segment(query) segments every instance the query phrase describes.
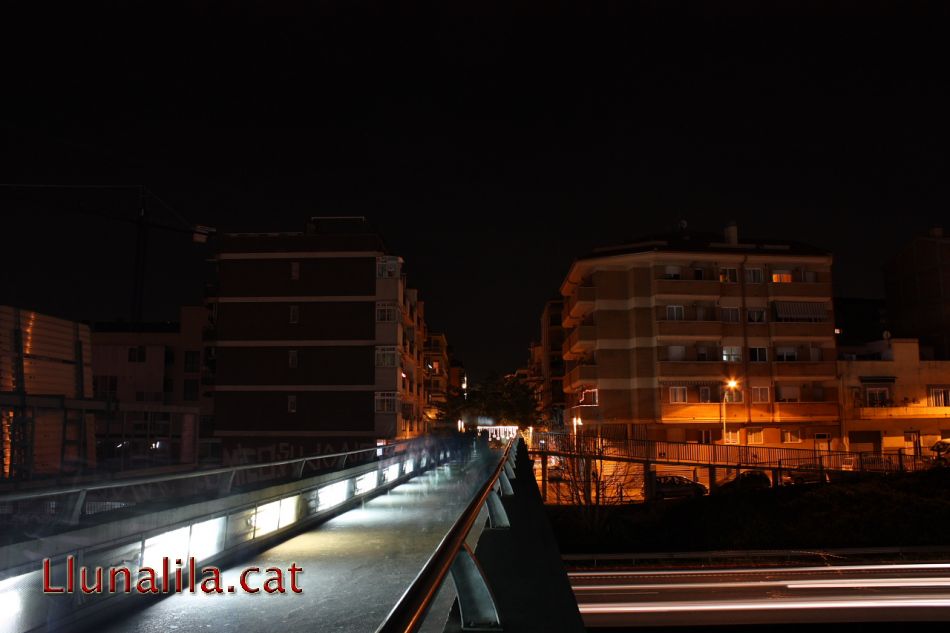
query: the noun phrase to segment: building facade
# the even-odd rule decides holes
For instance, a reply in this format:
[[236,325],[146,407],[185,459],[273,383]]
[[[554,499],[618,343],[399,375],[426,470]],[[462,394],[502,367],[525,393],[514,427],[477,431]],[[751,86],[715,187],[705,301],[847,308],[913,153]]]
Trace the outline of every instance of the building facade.
[[841,402],[843,435],[851,451],[891,452],[903,450],[908,455],[929,456],[931,446],[939,440],[950,437],[950,361],[922,360],[917,340],[892,338],[867,344],[862,351],[849,351],[838,363],[841,380]]
[[587,432],[674,441],[829,448],[839,448],[840,424],[832,298],[832,255],[811,246],[779,240],[740,240],[737,227],[731,224],[722,235],[686,231],[647,237],[634,243],[595,250],[591,255],[575,261],[562,285],[566,406],[565,419],[581,418]]
[[87,472],[96,469],[95,434],[96,417],[104,408],[104,403],[93,401],[92,358],[90,328],[86,325],[11,306],[0,306],[0,480],[21,480]]
[[564,392],[563,388],[564,370],[563,350],[564,336],[562,321],[563,300],[557,299],[546,302],[541,319],[541,388],[540,405],[543,422],[552,428],[562,427],[564,422]]
[[213,367],[212,350],[204,345],[204,334],[210,323],[208,307],[203,306],[188,306],[180,308],[180,322],[147,324],[97,323],[92,328],[94,396],[111,404],[111,415],[101,418],[97,425],[97,442],[99,458],[104,467],[117,470],[177,464],[193,464],[200,460],[212,460],[217,456],[210,444],[213,427],[213,394],[211,390]]
[[450,391],[449,379],[450,367],[450,360],[447,340],[444,334],[430,332],[427,337],[424,348],[424,366],[426,378],[426,396],[425,413],[427,424],[431,425],[437,422],[441,416],[440,406],[447,402]]
[[304,232],[227,234],[220,237],[216,259],[219,286],[210,300],[213,312],[216,364],[215,387],[215,433],[223,442],[226,462],[258,461],[355,448],[424,433],[425,379],[423,361],[425,334],[423,303],[407,284],[402,259],[389,253],[379,235],[361,218],[311,218]]
[[884,267],[888,304],[888,313],[893,329],[892,334],[896,337],[909,337],[919,339],[921,350],[926,357],[950,360],[950,238],[946,237],[942,228],[932,228],[927,236],[917,237]]

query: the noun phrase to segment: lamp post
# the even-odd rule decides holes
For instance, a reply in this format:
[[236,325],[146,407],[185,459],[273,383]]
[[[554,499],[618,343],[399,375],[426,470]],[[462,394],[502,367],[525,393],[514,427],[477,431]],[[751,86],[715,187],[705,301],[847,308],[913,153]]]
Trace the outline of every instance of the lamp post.
[[726,423],[725,406],[727,394],[730,392],[734,392],[738,386],[738,381],[734,379],[729,379],[726,383],[726,388],[722,394],[720,409],[720,416],[723,428],[722,439],[722,443],[726,445]]
[[583,426],[582,419],[578,416],[574,416],[572,420],[573,425],[573,429],[575,448],[576,452],[578,444],[577,437],[577,426]]

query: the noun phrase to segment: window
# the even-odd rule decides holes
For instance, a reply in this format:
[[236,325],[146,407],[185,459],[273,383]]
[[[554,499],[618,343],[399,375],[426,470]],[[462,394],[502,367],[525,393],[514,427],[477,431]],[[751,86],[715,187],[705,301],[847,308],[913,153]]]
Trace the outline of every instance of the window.
[[294,324],[299,323],[299,306],[295,305],[289,305],[289,323]]
[[398,277],[399,271],[399,266],[398,257],[387,256],[377,258],[377,278],[393,278]]
[[736,268],[720,268],[720,283],[738,283],[738,273]]
[[287,396],[287,412],[291,414],[297,413],[297,396],[293,394]]
[[709,386],[699,386],[699,402],[704,403],[711,403],[711,390]]
[[724,392],[723,396],[726,403],[734,404],[743,403],[743,393],[742,389],[730,389],[723,387]]
[[197,350],[186,350],[184,354],[184,371],[190,373],[196,373],[200,371],[200,363],[201,353]]
[[759,308],[751,308],[747,310],[747,318],[748,322],[753,323],[763,323],[767,320],[765,316],[766,312],[765,309]]
[[930,406],[937,407],[950,407],[950,387],[930,387]]
[[166,366],[174,364],[175,358],[175,352],[173,347],[169,346],[164,346],[164,363]]
[[667,265],[669,266],[665,266],[664,273],[664,278],[677,280],[681,279],[681,267],[679,266]]
[[867,406],[872,407],[885,406],[890,400],[888,387],[870,387],[866,387],[866,394]]
[[739,444],[739,435],[738,431],[734,431],[726,430],[724,437],[724,444],[731,444],[735,445]]
[[748,268],[745,270],[746,274],[746,282],[758,284],[763,283],[764,277],[762,268]]
[[752,403],[769,403],[769,387],[751,387]]
[[132,347],[128,349],[128,362],[137,362],[139,363],[146,362],[146,348],[143,346],[139,346],[137,347]]
[[681,403],[687,403],[687,388],[684,386],[674,386],[669,388],[670,394],[670,403],[678,404]]
[[711,354],[709,348],[705,345],[701,345],[696,347],[696,353],[698,361],[708,361],[713,354]]
[[818,275],[816,271],[804,271],[804,281],[810,283],[814,283],[818,281]]
[[800,387],[797,385],[776,385],[776,402],[799,402],[801,397],[800,394]]
[[731,323],[739,323],[739,307],[722,307],[720,312],[721,314],[721,321]]
[[793,361],[797,361],[797,348],[788,346],[780,346],[776,348],[776,360],[782,362]]
[[752,362],[767,362],[767,348],[763,347],[749,347],[749,360]]
[[724,346],[722,349],[722,360],[726,362],[741,362],[741,348],[737,346]]
[[183,401],[193,402],[199,400],[199,381],[194,379],[185,379],[183,383]]
[[764,436],[763,429],[759,428],[749,428],[747,431],[747,443],[750,445],[759,445],[764,444]]
[[782,443],[791,443],[793,444],[802,442],[802,436],[801,429],[782,429]]
[[375,396],[375,411],[378,413],[396,413],[396,392],[377,392]]
[[396,363],[396,348],[393,346],[388,346],[384,347],[376,347],[376,367],[395,367]]
[[667,347],[668,353],[668,361],[680,361],[685,360],[686,349],[685,346],[679,345],[671,345]]
[[117,376],[108,376],[102,375],[93,377],[93,386],[94,394],[96,399],[115,399],[117,392]]
[[295,370],[298,366],[298,350],[288,350],[288,367]]
[[599,396],[598,389],[586,389],[581,392],[578,404],[584,406],[594,406],[598,404],[599,400]]
[[705,273],[704,269],[700,268],[693,268],[693,280],[705,280]]
[[772,278],[772,283],[791,283],[793,280],[792,272],[788,270],[773,270],[771,278]]
[[299,262],[290,262],[290,280],[299,280],[300,276],[300,266]]
[[666,320],[684,320],[684,306],[680,305],[666,305]]
[[376,322],[394,322],[396,319],[396,308],[394,304],[388,303],[376,303]]

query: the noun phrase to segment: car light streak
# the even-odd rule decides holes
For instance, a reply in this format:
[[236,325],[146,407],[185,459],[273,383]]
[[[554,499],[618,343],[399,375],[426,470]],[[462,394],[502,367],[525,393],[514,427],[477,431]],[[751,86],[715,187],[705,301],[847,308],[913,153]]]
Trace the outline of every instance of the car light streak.
[[626,603],[579,604],[581,614],[652,613],[697,611],[766,611],[789,610],[844,609],[888,608],[950,608],[950,598],[901,596],[890,599],[872,598],[867,599],[799,600],[782,600],[711,602],[647,603],[636,604]]
[[600,571],[568,572],[569,577],[638,576],[710,575],[727,573],[732,574],[779,574],[789,572],[870,571],[943,569],[950,569],[950,563],[927,563],[925,564],[897,564],[825,566],[815,567],[757,568],[735,569],[700,569],[653,571]]

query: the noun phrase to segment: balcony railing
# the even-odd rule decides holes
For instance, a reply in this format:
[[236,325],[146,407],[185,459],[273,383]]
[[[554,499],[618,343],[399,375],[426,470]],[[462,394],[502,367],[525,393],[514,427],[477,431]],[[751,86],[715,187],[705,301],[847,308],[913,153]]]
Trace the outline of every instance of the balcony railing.
[[902,418],[902,419],[913,418],[950,418],[950,407],[938,407],[914,405],[896,406],[862,407],[857,408],[858,418],[863,419]]
[[719,296],[721,292],[721,283],[717,280],[682,280],[656,279],[656,295],[688,295]]
[[659,320],[657,331],[660,336],[687,336],[710,337],[719,337],[722,333],[722,323],[718,321],[697,321],[675,320]]
[[579,286],[574,293],[567,298],[565,309],[565,317],[572,319],[580,319],[586,314],[593,310],[596,297],[596,289],[592,286]]
[[564,382],[564,389],[573,391],[577,387],[584,384],[592,384],[596,383],[598,373],[596,365],[588,364],[583,364],[575,367],[566,374]]
[[769,294],[773,297],[832,297],[832,291],[831,284],[827,282],[813,282],[796,281],[788,283],[768,283]]
[[596,330],[594,326],[587,325],[583,325],[575,328],[566,339],[563,348],[565,359],[572,355],[592,350],[596,336]]
[[775,375],[781,377],[809,377],[813,376],[832,377],[836,376],[836,363],[833,361],[779,361],[774,363],[774,367]]

